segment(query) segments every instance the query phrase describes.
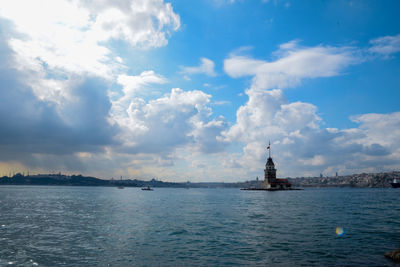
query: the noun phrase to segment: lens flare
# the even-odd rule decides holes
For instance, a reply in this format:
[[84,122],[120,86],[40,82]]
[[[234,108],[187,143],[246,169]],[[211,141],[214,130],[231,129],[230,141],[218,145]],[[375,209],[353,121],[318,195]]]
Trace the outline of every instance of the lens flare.
[[344,229],[341,227],[337,227],[336,230],[336,234],[339,236],[343,236],[344,234]]

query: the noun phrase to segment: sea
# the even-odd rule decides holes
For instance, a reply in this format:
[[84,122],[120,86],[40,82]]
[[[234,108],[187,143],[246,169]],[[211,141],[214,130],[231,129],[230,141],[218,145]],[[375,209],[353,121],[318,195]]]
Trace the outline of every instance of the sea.
[[385,252],[400,248],[400,189],[384,188],[357,189],[353,188],[307,189],[299,191],[242,191],[238,189],[204,189],[156,188],[152,191],[143,191],[139,188],[43,186],[0,186],[0,266],[14,265],[19,266],[399,266],[383,256]]

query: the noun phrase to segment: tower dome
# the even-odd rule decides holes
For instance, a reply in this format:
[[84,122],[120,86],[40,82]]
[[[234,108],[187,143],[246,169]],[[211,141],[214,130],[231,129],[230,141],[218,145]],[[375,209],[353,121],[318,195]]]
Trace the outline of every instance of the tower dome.
[[267,160],[265,167],[266,165],[266,169],[274,169],[275,167],[274,163],[271,157],[270,156]]

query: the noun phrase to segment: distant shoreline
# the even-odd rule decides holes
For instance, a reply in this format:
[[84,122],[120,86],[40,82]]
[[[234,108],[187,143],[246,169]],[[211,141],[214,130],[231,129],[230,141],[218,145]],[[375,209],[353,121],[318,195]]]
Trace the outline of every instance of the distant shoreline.
[[[243,182],[230,183],[222,182],[166,182],[154,179],[147,181],[134,179],[116,180],[106,180],[88,176],[76,175],[51,174],[25,175],[18,173],[11,177],[6,176],[0,177],[0,185],[41,185],[64,186],[93,186],[114,187],[118,186],[131,187],[144,187],[185,188],[254,188],[261,187],[261,180],[255,180]],[[287,178],[294,187],[307,188],[353,187],[358,188],[380,188],[391,187],[390,183],[395,179],[400,179],[400,171],[392,171],[394,172],[374,173],[367,173],[330,177],[313,177]]]

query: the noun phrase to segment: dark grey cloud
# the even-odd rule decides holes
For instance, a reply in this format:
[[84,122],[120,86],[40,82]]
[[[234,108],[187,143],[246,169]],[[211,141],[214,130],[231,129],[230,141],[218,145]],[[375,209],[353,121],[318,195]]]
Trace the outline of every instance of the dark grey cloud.
[[368,155],[373,156],[385,156],[391,154],[391,151],[387,148],[382,146],[382,145],[375,143],[373,144],[368,146],[364,146],[363,148],[363,152]]
[[[24,74],[11,67],[13,52],[7,45],[5,38],[1,38],[0,45],[0,160],[6,161],[13,160],[28,161],[33,157],[29,156],[34,153],[63,155],[78,152],[85,152],[102,151],[105,145],[114,144],[114,136],[119,129],[115,126],[110,125],[107,119],[111,105],[107,93],[106,83],[98,78],[82,77],[69,89],[74,101],[63,103],[62,109],[53,102],[39,99],[33,92],[32,88],[24,82]],[[4,30],[0,35],[4,34]]]

